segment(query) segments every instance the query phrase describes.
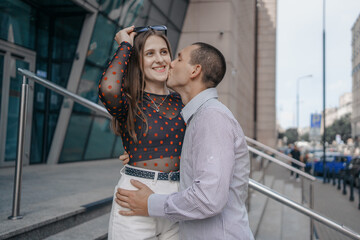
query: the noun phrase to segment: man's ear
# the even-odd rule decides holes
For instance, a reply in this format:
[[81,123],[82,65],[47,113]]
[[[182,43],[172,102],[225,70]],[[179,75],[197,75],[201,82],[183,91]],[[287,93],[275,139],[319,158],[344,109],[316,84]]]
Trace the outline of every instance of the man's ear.
[[200,76],[201,72],[202,72],[202,68],[200,64],[195,64],[197,65],[194,65],[192,70],[190,78],[193,79],[194,79]]

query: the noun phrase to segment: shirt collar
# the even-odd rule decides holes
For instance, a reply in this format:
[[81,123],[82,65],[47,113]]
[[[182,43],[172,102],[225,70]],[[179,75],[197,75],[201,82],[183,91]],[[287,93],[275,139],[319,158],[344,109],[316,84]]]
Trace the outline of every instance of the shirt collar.
[[203,104],[209,100],[214,98],[218,98],[218,96],[216,88],[209,88],[205,90],[204,90],[198,94],[186,104],[184,108],[182,109],[181,114],[185,122],[188,124],[188,122],[191,118],[198,110]]

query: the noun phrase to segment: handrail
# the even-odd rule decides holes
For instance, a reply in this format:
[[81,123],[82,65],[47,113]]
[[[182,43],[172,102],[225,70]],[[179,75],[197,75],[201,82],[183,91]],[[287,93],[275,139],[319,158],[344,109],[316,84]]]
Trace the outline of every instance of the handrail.
[[318,221],[339,232],[351,238],[360,240],[360,235],[354,231],[343,225],[341,225],[330,219],[319,214],[314,211],[299,204],[287,198],[273,190],[249,178],[249,187],[250,187],[259,192],[285,205],[303,214],[308,216],[313,219]]
[[24,69],[18,68],[18,72],[24,76],[25,76],[46,87],[66,97],[68,97],[76,102],[97,112],[106,117],[111,118],[111,116],[107,111],[105,108],[78,95],[69,91],[66,89],[51,82],[47,80],[45,80],[37,76],[33,73],[30,71]]
[[[360,235],[341,225],[315,212],[310,209],[306,208],[299,204],[287,198],[265,186],[257,182],[252,179],[249,179],[249,187],[250,187],[272,198],[277,201],[282,203],[316,220],[323,223],[331,228],[344,234],[352,238],[360,240]],[[26,105],[25,96],[26,98],[26,88],[24,88],[24,85],[28,85],[26,82],[26,77],[27,77],[44,86],[62,95],[70,98],[82,105],[87,107],[101,114],[106,117],[111,118],[111,115],[107,112],[105,108],[73,93],[72,93],[65,89],[52,83],[37,76],[31,72],[23,69],[18,68],[18,72],[24,76],[23,81],[23,86],[21,94],[24,99],[21,103],[22,104],[21,109]],[[286,165],[286,164],[255,149],[251,147],[248,147],[253,151],[262,156],[266,158],[273,158],[272,160],[278,161]],[[16,181],[19,179],[15,176],[16,183],[14,185],[14,199],[18,199],[17,205],[20,201],[20,197],[15,196],[15,186],[19,187],[16,189],[20,191],[20,183]],[[19,211],[20,207],[18,207],[15,214],[13,207],[13,216],[11,216],[11,219],[19,219]],[[22,168],[21,162],[18,155],[17,164],[17,168]],[[20,123],[18,128],[24,127],[26,121],[22,121],[23,127]],[[297,172],[298,169],[294,168],[293,171]],[[287,165],[287,166],[288,170],[289,169],[293,168]],[[17,169],[14,174],[17,175]],[[304,176],[304,173],[298,173],[300,174]],[[17,154],[21,156],[23,154]],[[20,178],[19,178],[21,183],[21,176]],[[17,196],[20,196],[19,192]]]
[[304,167],[307,165],[295,159],[290,157],[285,154],[278,151],[260,142],[245,136],[246,141],[264,149],[278,156],[279,156],[284,159],[292,162],[298,165],[299,166]]
[[316,178],[313,176],[300,170],[285,163],[273,157],[269,156],[269,155],[258,150],[250,146],[248,146],[249,151],[254,153],[271,161],[274,162],[279,165],[300,175],[312,181],[316,181]]

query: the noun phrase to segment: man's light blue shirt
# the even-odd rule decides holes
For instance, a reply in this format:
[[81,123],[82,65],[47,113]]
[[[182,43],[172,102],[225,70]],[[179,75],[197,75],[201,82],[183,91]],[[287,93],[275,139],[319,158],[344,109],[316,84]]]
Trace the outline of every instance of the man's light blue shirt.
[[218,96],[215,88],[210,88],[203,91],[193,98],[183,109],[181,114],[187,124],[187,128],[183,143],[180,168],[180,192],[169,195],[153,194],[148,198],[148,207],[149,215],[153,217],[166,217],[180,222],[180,239],[237,239],[253,239],[253,235],[249,227],[248,216],[245,204],[247,198],[250,162],[247,146],[243,132],[239,124],[229,109],[217,100]]

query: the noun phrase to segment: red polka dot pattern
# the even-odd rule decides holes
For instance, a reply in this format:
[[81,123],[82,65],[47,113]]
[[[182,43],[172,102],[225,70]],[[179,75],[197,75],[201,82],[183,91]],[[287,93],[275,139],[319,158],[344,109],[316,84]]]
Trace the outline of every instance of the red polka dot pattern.
[[[146,163],[137,164],[137,162],[153,159],[160,159],[150,165],[158,166],[165,165],[159,162],[162,158],[173,159],[176,157],[180,158],[182,141],[184,137],[186,126],[180,113],[183,106],[180,96],[176,93],[172,93],[168,96],[148,93],[144,93],[141,109],[147,118],[148,127],[137,115],[134,120],[135,124],[135,131],[139,143],[135,143],[130,136],[126,124],[128,109],[128,101],[123,88],[124,84],[127,64],[132,53],[132,49],[130,43],[122,42],[116,53],[103,74],[99,84],[99,98],[112,116],[116,117],[120,124],[120,130],[124,148],[129,153],[130,159],[130,164],[141,167],[146,165]],[[177,167],[178,164],[174,162],[170,165]],[[164,164],[168,167],[169,163]]]

